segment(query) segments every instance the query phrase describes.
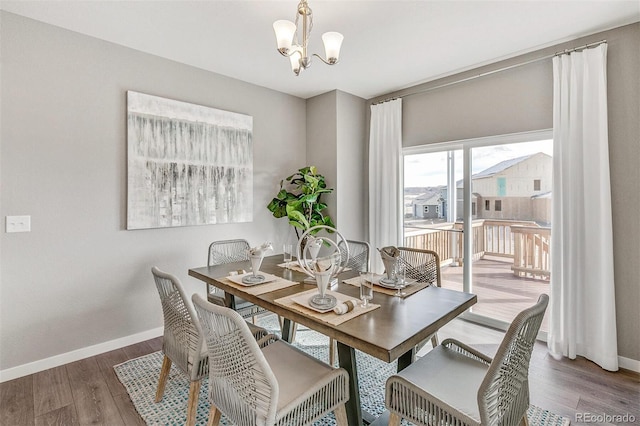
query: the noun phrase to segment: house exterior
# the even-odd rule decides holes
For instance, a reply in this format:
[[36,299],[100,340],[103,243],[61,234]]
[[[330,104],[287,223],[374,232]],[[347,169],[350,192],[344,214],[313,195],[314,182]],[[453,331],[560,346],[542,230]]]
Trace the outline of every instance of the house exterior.
[[534,220],[539,222],[550,223],[550,193],[552,189],[552,157],[547,154],[540,152],[538,153],[506,160],[472,176],[473,191],[476,204],[474,218]]
[[420,197],[414,200],[413,205],[413,216],[417,218],[426,219],[442,219],[444,216],[444,208],[445,202],[439,194],[426,197]]

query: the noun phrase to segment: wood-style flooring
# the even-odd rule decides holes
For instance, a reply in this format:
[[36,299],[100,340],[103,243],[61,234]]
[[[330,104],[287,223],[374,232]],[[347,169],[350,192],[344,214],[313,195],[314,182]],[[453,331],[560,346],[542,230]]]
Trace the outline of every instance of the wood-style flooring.
[[[123,362],[161,349],[161,337],[0,384],[0,426],[44,425],[143,425],[124,388],[114,374],[113,366]],[[572,424],[584,424],[576,421],[576,414],[582,413],[621,415],[628,413],[636,418],[634,424],[640,424],[640,375],[626,371],[611,373],[582,358],[574,361],[554,359],[547,354],[545,343],[538,343],[534,350],[530,371],[531,403],[570,418]],[[440,338],[454,337],[489,353],[495,350],[502,337],[501,332],[479,326],[460,320],[456,320],[439,331]],[[592,425],[608,423],[588,423]]]

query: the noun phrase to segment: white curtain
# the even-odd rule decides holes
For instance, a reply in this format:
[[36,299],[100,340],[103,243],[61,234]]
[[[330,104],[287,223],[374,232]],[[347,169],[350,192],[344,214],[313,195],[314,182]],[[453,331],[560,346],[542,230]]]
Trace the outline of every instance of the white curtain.
[[372,250],[371,257],[371,267],[373,271],[382,272],[383,268],[380,257],[376,249],[390,245],[401,246],[402,194],[400,186],[401,182],[401,167],[400,162],[402,143],[402,99],[398,99],[371,106],[370,140],[369,149],[369,241]]
[[552,354],[572,358],[581,355],[595,362],[605,369],[613,371],[618,369],[614,283],[613,251],[608,140],[606,61],[607,44],[602,44],[598,47],[553,57],[554,93],[553,129],[554,138],[551,285],[550,328],[547,345]]

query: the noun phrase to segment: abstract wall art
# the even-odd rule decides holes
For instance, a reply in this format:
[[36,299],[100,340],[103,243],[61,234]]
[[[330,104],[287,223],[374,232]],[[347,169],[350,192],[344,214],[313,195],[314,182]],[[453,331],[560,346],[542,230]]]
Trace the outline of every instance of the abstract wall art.
[[127,229],[140,229],[245,222],[253,221],[253,177],[252,116],[245,115],[129,91],[127,97],[128,186]]

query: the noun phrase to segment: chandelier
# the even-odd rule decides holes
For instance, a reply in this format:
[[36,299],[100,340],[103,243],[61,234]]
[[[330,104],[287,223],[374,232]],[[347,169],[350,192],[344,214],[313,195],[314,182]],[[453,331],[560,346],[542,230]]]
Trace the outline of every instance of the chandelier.
[[[309,37],[313,24],[313,18],[312,11],[308,5],[307,0],[300,0],[295,19],[295,23],[287,20],[279,20],[274,22],[273,26],[277,41],[278,51],[284,56],[290,59],[292,69],[296,76],[304,69],[308,68],[311,64],[311,59],[308,54],[307,50]],[[325,49],[326,59],[316,54],[313,54],[329,65],[333,65],[338,62],[340,50],[343,39],[343,35],[337,32],[328,32],[321,35]],[[298,39],[298,23],[301,17],[302,23],[302,28],[300,32],[303,35],[301,44]]]

